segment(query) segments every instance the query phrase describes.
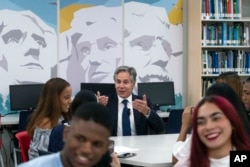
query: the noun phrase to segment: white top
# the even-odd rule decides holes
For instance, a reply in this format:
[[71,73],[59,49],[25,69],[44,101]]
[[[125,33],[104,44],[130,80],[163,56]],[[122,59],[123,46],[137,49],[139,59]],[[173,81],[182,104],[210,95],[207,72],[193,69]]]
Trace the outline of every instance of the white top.
[[38,150],[44,151],[48,151],[48,148],[50,136],[52,129],[42,129],[37,127],[36,129],[35,127],[33,138],[31,141],[30,146],[28,153],[29,157],[30,160],[35,158],[39,156],[39,154]]
[[228,156],[218,159],[216,159],[210,158],[210,167],[229,167],[230,163],[230,159],[229,154]]
[[188,158],[190,155],[191,145],[191,141],[192,135],[188,135],[185,141],[178,141],[174,144],[173,148],[173,152],[172,150],[174,156],[177,160],[184,159]]
[[[125,99],[119,97],[118,95],[118,123],[117,136],[123,136],[122,125],[122,114],[124,106],[125,105],[121,102]],[[136,135],[136,131],[135,127],[134,116],[132,102],[132,95],[131,95],[127,98],[128,102],[127,105],[128,109],[130,109],[129,119],[130,119],[131,135]]]
[[[53,128],[49,129],[44,129],[37,127],[36,127],[34,131],[34,134],[31,141],[30,146],[28,153],[29,157],[30,160],[35,158],[39,156],[39,154],[38,150],[44,151],[48,151],[49,142],[50,138],[50,134],[51,134]],[[58,124],[62,122],[63,118],[63,116],[60,116],[59,120],[58,118]]]
[[[230,163],[230,159],[229,155],[228,155],[224,157],[219,159],[209,158],[210,162],[210,167],[229,167]],[[177,162],[175,166],[174,164],[174,167],[190,167],[190,163],[188,159],[187,157],[187,159],[183,159]]]

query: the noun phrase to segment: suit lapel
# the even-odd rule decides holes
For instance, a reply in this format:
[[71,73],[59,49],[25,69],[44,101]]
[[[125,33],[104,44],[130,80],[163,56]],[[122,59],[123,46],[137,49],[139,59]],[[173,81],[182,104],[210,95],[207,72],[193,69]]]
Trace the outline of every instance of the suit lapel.
[[[137,131],[138,127],[139,127],[140,121],[139,121],[141,116],[140,112],[137,110],[133,108],[134,119],[136,131]],[[132,97],[132,101],[136,99],[138,97],[133,94]]]

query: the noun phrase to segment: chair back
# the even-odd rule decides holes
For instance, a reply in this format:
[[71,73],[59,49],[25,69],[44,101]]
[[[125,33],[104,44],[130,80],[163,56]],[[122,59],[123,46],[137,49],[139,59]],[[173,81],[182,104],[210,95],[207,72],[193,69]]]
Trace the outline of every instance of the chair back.
[[26,130],[27,125],[29,121],[30,115],[32,114],[33,110],[23,110],[25,111],[21,111],[19,114],[19,122],[18,131],[22,131]]
[[21,152],[21,156],[22,162],[25,162],[29,160],[28,153],[29,148],[31,140],[30,136],[29,136],[27,131],[22,131],[17,133],[16,133],[15,137],[17,138]]
[[170,134],[179,133],[181,128],[182,120],[182,114],[184,110],[185,109],[171,109],[170,112],[166,125],[166,134]]

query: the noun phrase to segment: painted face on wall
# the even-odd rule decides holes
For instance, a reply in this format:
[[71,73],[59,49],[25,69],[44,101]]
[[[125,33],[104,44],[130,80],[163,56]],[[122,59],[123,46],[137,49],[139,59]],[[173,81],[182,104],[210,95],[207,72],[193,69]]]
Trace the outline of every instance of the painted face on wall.
[[[71,23],[71,29],[66,32],[62,35],[66,34],[66,38],[61,39],[65,41],[69,40],[72,42],[61,43],[66,47],[62,46],[62,49],[67,48],[71,48],[70,55],[67,68],[67,77],[73,84],[80,85],[79,82],[112,82],[114,70],[121,64],[122,54],[122,7],[112,7],[96,6],[94,7],[84,8],[79,10],[74,13],[74,17]],[[72,76],[76,72],[80,74],[76,77]]]
[[25,11],[21,12],[8,10],[2,10],[0,13],[1,18],[0,33],[0,47],[2,48],[0,52],[0,68],[5,71],[13,84],[35,82],[43,82],[51,77],[51,69],[56,63],[56,50],[57,46],[56,39],[56,34],[54,30],[47,25],[39,18],[34,14],[29,11]]
[[87,29],[79,40],[80,41],[77,45],[77,49],[78,55],[81,60],[81,66],[83,67],[85,76],[85,80],[89,82],[108,82],[112,81],[114,71],[121,63],[122,48],[121,43],[121,34],[114,33],[114,31],[108,27],[116,27],[118,28],[116,24],[118,24],[116,20],[112,19],[108,19],[110,20],[105,20],[94,23]]
[[170,80],[168,72],[166,68],[169,61],[171,57],[172,51],[171,45],[167,40],[169,26],[166,12],[163,8],[159,8],[151,6],[145,4],[141,4],[139,8],[134,5],[130,3],[125,3],[125,24],[124,41],[124,52],[125,64],[135,67],[138,73],[138,82],[168,81]]

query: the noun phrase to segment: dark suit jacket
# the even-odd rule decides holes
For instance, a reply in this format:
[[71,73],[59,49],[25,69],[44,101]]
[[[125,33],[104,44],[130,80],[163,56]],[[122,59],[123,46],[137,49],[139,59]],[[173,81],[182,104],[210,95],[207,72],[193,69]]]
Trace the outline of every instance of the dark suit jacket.
[[[153,106],[149,99],[147,99],[147,103],[151,110],[150,115],[147,119],[142,113],[141,113],[137,110],[133,109],[134,119],[136,131],[137,136],[138,135],[147,135],[149,130],[149,129],[154,131],[156,133],[162,133],[166,130],[164,130],[164,125],[163,121],[154,110],[153,107]],[[117,136],[118,118],[118,97],[116,93],[112,94],[111,94],[108,96],[109,98],[108,102],[107,107],[112,113],[113,117],[113,125],[112,136]],[[142,99],[142,97],[132,94],[132,100],[138,99]]]

